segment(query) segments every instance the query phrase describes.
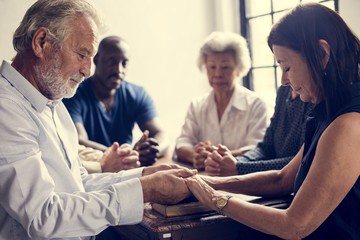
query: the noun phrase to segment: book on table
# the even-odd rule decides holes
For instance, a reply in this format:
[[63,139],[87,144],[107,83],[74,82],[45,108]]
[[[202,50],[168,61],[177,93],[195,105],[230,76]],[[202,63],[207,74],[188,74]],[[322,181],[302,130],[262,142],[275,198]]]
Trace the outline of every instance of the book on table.
[[[172,204],[166,205],[168,204],[151,203],[152,209],[166,217],[172,217],[189,215],[194,214],[216,212],[200,202],[194,197],[192,196],[176,204]],[[240,194],[230,194],[233,196],[242,200],[258,204],[279,208],[284,208],[288,206],[292,199],[292,195],[290,195],[274,198],[267,198],[261,197],[251,196]]]

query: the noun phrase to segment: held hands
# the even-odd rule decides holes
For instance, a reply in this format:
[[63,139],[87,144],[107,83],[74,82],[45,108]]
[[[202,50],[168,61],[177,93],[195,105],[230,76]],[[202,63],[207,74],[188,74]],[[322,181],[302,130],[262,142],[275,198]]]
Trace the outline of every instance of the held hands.
[[134,149],[136,151],[139,153],[139,159],[142,167],[143,166],[149,166],[153,164],[157,159],[157,158],[159,151],[159,146],[158,141],[154,138],[149,138],[149,131],[145,129],[142,136],[139,141],[135,144]]
[[150,175],[156,172],[165,170],[178,169],[187,169],[187,168],[180,166],[176,164],[161,164],[159,165],[155,165],[147,167],[146,166],[143,170],[142,176],[145,176]]
[[111,147],[110,147],[104,152],[103,156],[100,161],[101,167],[103,172],[117,172],[122,170],[126,170],[138,167],[140,166],[139,157],[137,152],[131,149],[133,148],[128,144],[122,144],[121,146],[116,142],[114,142]]
[[202,203],[212,209],[216,211],[217,211],[217,208],[215,204],[217,198],[221,196],[221,194],[215,191],[211,186],[206,183],[200,175],[194,175],[194,176],[187,178],[185,181],[188,187],[188,188],[195,197]]
[[213,153],[209,154],[204,163],[206,173],[211,176],[226,176],[237,175],[236,160],[229,149],[223,145],[219,144],[217,150],[212,152]]
[[174,165],[167,165],[167,167],[176,167],[173,169],[165,170],[161,170],[149,175],[145,175],[144,171],[144,176],[140,178],[142,186],[144,198],[144,202],[153,202],[165,204],[174,204],[190,196],[190,192],[185,182],[185,178],[192,176],[198,172],[196,170],[192,170]]
[[212,153],[215,149],[216,151],[216,147],[214,147],[210,141],[206,141],[204,142],[200,142],[195,146],[193,156],[193,167],[197,169],[202,169],[205,167],[204,164],[205,160],[211,152]]

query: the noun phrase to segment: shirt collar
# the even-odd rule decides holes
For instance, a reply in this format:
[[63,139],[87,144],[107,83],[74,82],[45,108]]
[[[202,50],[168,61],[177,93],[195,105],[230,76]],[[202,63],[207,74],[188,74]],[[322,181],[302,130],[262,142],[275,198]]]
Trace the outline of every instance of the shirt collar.
[[48,99],[44,96],[26,79],[14,68],[11,65],[8,61],[4,60],[1,66],[0,70],[0,74],[14,87],[23,95],[25,99],[27,99],[38,112],[42,112],[46,106],[55,106],[59,101],[60,100],[55,101],[51,100]]
[[246,92],[246,89],[242,87],[238,84],[236,84],[235,87],[233,95],[231,98],[230,103],[231,105],[239,110],[244,111],[248,108],[246,99],[247,95],[245,92]]

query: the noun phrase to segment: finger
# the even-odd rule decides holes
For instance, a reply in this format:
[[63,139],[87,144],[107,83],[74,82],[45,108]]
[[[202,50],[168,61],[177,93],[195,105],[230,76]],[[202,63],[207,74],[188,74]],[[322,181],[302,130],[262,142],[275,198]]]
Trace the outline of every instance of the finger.
[[139,151],[140,151],[149,147],[149,144],[146,142],[142,142],[140,143],[139,141],[139,145],[138,143],[136,150]]
[[214,145],[207,145],[205,149],[207,151],[212,152],[217,149]]
[[218,151],[225,152],[230,150],[225,146],[225,145],[219,144],[218,147]]
[[135,156],[131,156],[133,157],[126,157],[121,159],[122,163],[125,164],[132,164],[140,160],[139,159],[139,158]]
[[124,149],[118,148],[117,150],[117,154],[119,157],[129,155],[131,153],[132,149],[130,148],[122,148]]
[[203,163],[195,162],[193,163],[193,167],[199,170],[204,169],[204,164]]
[[114,142],[111,146],[110,149],[111,147],[111,151],[116,151],[119,147],[119,143],[118,142]]
[[206,145],[204,142],[200,142],[195,145],[195,149],[203,147]]
[[220,168],[220,164],[216,161],[209,157],[205,159],[204,164],[205,166],[209,166],[213,168],[218,168],[218,169]]
[[149,138],[147,139],[150,145],[154,145],[158,146],[159,144],[157,139],[153,138]]
[[178,177],[186,178],[194,175],[198,173],[198,171],[194,169],[176,169],[178,170],[174,170],[176,171],[175,175]]
[[233,157],[232,153],[230,151],[226,151],[228,152],[225,152],[223,156],[226,157]]
[[158,147],[152,146],[149,150],[150,152],[155,154],[155,155],[160,152],[159,151]]
[[145,130],[143,133],[142,137],[140,137],[144,139],[143,140],[147,139],[149,136],[149,130]]
[[198,174],[194,175],[184,179],[186,184],[187,184],[188,187],[193,189],[199,186],[199,181]]
[[195,157],[194,162],[194,163],[203,165],[206,158],[203,157],[199,155]]
[[193,185],[194,183],[195,181],[196,183],[196,178],[195,177],[196,175],[192,176],[191,176],[185,179],[184,179],[187,186],[189,187],[189,185]]
[[220,169],[218,168],[214,168],[210,166],[205,166],[205,172],[209,174],[207,175],[214,176],[219,176],[220,174]]
[[208,157],[212,159],[217,162],[221,162],[222,156],[223,155],[220,155],[218,151],[215,151],[211,153],[211,155],[210,153]]
[[148,130],[145,130],[142,135],[139,141],[139,142],[143,142],[144,141],[148,138],[149,132]]
[[124,167],[125,170],[136,168],[140,167],[140,165],[141,165],[139,161],[137,161],[131,164],[125,164]]
[[155,163],[156,159],[152,158],[152,159],[141,157],[140,156],[139,160],[141,164],[141,166],[149,166]]
[[134,150],[130,151],[131,152],[127,155],[130,156],[139,156],[139,152],[135,150]]
[[202,157],[207,158],[208,156],[211,152],[205,150],[200,153]]
[[157,152],[153,152],[149,150],[151,149],[148,149],[144,151],[140,151],[139,153],[139,157],[146,158],[154,159],[157,158]]
[[120,148],[131,148],[132,150],[132,146],[131,145],[127,143],[124,143],[120,145]]
[[138,149],[139,150],[148,149],[146,148],[158,149],[158,145],[159,147],[158,143],[152,144],[154,143],[147,140],[139,144]]
[[199,147],[195,147],[194,151],[197,153],[200,153],[205,150],[205,147],[201,146],[197,146]]

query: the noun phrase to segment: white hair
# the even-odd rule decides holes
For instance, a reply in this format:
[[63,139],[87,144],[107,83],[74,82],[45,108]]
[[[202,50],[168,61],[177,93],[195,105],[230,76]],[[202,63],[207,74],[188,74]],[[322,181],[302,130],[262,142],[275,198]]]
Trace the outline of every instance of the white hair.
[[241,78],[247,74],[249,70],[251,65],[251,61],[249,51],[246,40],[240,35],[235,33],[229,32],[212,32],[205,40],[199,52],[198,63],[198,68],[202,71],[204,68],[206,61],[207,55],[213,53],[225,52],[230,51],[234,53],[236,63],[240,73]]
[[74,24],[74,17],[79,16],[84,16],[92,19],[100,31],[104,27],[96,10],[88,1],[84,0],[38,0],[28,9],[20,25],[16,30],[13,37],[13,43],[14,49],[18,52],[22,52],[31,47],[34,32],[41,27],[46,27],[49,31],[49,35],[51,36],[55,46],[61,47],[63,42],[76,27],[76,21]]

